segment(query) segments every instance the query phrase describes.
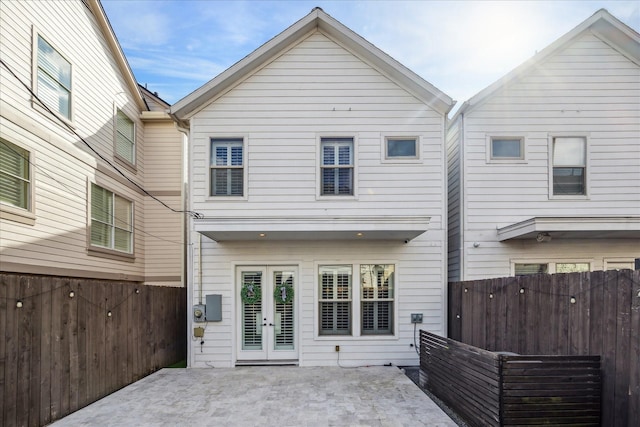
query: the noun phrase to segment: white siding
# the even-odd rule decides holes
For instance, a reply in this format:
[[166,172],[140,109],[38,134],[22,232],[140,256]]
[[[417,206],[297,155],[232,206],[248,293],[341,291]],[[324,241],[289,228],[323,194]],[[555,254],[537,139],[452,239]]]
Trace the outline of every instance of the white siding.
[[[0,233],[1,269],[5,271],[143,281],[145,276],[145,252],[151,248],[154,255],[160,252],[151,240],[147,249],[146,240],[150,232],[162,235],[166,230],[151,226],[145,232],[145,198],[143,192],[96,155],[86,144],[118,167],[133,182],[145,188],[145,125],[140,119],[139,95],[131,91],[131,84],[121,70],[101,26],[100,21],[82,1],[13,1],[0,3],[0,48],[3,60],[25,85],[33,89],[32,63],[34,38],[41,35],[72,64],[72,108],[71,125],[80,138],[33,101],[27,89],[4,66],[0,68],[0,136],[9,142],[29,150],[33,159],[35,209],[31,218],[11,216],[7,207],[0,208]],[[134,234],[135,259],[124,260],[90,254],[87,249],[89,243],[88,188],[93,182],[132,201],[135,207]],[[117,108],[123,111],[135,122],[137,151],[135,168],[128,167],[114,159],[114,115]],[[154,191],[163,191],[166,184],[178,197],[171,201],[180,207],[181,182],[179,149],[172,165],[165,159],[154,157],[151,161],[162,163],[160,169],[170,171],[165,177],[155,172],[149,179],[159,181]],[[176,266],[170,276],[180,276],[181,257],[175,248],[167,247],[162,254],[171,253],[175,259],[165,258],[165,265]],[[154,205],[152,212],[157,223],[165,223],[158,208]],[[175,224],[171,224],[168,239],[176,240]],[[158,274],[152,271],[151,276],[169,276],[164,270]]]
[[[533,259],[572,259],[576,257],[593,259],[594,268],[603,268],[603,257],[640,257],[640,245],[634,240],[584,240],[554,241],[541,245],[532,240],[497,243],[496,229],[537,216],[637,216],[640,212],[640,75],[639,66],[589,32],[585,32],[521,78],[488,97],[484,103],[465,114],[464,156],[465,166],[465,247],[467,274],[464,279],[511,275],[508,259],[525,257]],[[588,143],[587,179],[588,196],[569,200],[554,198],[549,194],[549,140],[555,135],[586,136]],[[497,135],[523,136],[526,140],[526,158],[524,162],[487,163],[487,137]],[[474,242],[481,244],[477,249],[472,246]]]
[[461,203],[462,195],[461,182],[462,178],[461,165],[462,160],[461,157],[462,148],[460,147],[462,134],[462,117],[458,117],[455,121],[449,123],[447,133],[447,170],[448,180],[447,179],[448,198],[448,281],[456,281],[460,279],[461,259],[460,249],[461,243],[461,232],[462,210]]
[[[424,313],[424,322],[421,327],[441,334],[445,333],[444,313],[446,271],[444,145],[444,118],[385,76],[321,33],[314,33],[199,111],[191,120],[190,150],[191,208],[207,217],[364,217],[430,216],[429,231],[406,244],[401,241],[226,241],[219,244],[203,237],[202,270],[203,294],[221,293],[223,303],[223,321],[207,324],[203,345],[191,340],[191,363],[195,366],[233,366],[236,361],[236,303],[240,295],[234,284],[235,265],[294,265],[298,267],[299,359],[300,365],[337,365],[336,345],[341,345],[340,360],[344,366],[387,363],[414,365],[419,361],[413,345],[414,328],[410,321],[410,313]],[[394,337],[317,337],[317,265],[354,263],[395,263],[397,272],[396,331]],[[215,136],[246,137],[248,178],[246,198],[233,199],[208,197],[209,140]],[[355,137],[356,197],[327,200],[318,196],[318,145],[320,136]],[[385,136],[413,136],[421,139],[419,162],[397,163],[383,161],[383,142]],[[195,282],[191,301],[197,304],[199,296],[197,234],[193,231],[194,251],[192,276]],[[358,292],[358,284],[354,282],[354,292]]]

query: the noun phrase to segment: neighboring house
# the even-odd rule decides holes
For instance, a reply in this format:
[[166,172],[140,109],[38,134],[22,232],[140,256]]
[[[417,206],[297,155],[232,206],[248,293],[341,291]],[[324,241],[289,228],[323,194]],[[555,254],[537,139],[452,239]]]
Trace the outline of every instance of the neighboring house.
[[169,105],[147,91],[141,91],[137,84],[99,2],[95,0],[75,1],[3,1],[0,7],[0,94],[0,272],[24,273],[94,279],[111,279],[170,286],[183,286],[184,246],[183,242],[184,214],[174,212],[151,197],[156,197],[176,211],[183,210],[183,138],[167,113]]
[[448,130],[449,252],[449,281],[455,281],[527,274],[626,268],[633,268],[635,258],[640,257],[640,35],[604,10],[600,11],[507,75],[466,102],[452,119]]
[[322,11],[318,8],[171,108],[171,114],[189,133],[190,208],[203,216],[189,221],[189,243],[195,248],[190,259],[189,301],[196,306],[206,303],[206,314],[199,318],[201,307],[194,307],[189,366],[229,367],[244,363],[290,363],[302,365],[354,366],[389,363],[401,365],[418,364],[412,313],[423,315],[420,327],[441,334],[446,334],[446,199],[444,134],[447,114],[454,102],[446,95]]

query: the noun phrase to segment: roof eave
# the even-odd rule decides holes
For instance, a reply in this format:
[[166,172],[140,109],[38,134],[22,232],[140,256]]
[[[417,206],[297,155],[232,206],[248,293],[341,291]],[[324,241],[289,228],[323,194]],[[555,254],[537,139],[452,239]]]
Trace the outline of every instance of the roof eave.
[[206,103],[210,102],[233,87],[247,76],[281,54],[284,49],[314,31],[319,30],[339,43],[375,67],[381,72],[399,84],[435,110],[442,114],[446,114],[452,109],[455,102],[448,96],[339,22],[324,12],[319,8],[315,8],[312,12],[201,87],[174,104],[171,109],[171,114],[179,120],[188,120]]
[[129,65],[102,6],[99,0],[88,0],[86,3],[92,11],[112,53],[129,89],[134,96],[137,105],[142,111],[147,108],[139,89],[138,84]]

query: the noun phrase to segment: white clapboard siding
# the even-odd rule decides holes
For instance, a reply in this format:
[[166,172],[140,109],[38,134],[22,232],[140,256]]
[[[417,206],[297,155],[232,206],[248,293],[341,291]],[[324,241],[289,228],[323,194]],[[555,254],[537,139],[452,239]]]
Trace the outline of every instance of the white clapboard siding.
[[[460,182],[464,189],[463,248],[465,271],[462,278],[466,280],[511,275],[513,262],[548,262],[580,260],[591,263],[591,269],[603,269],[607,258],[631,260],[640,256],[640,246],[635,239],[554,240],[540,245],[534,239],[498,242],[496,229],[534,217],[555,216],[637,216],[640,211],[640,99],[640,67],[592,32],[586,31],[545,60],[532,67],[526,73],[490,95],[479,105],[464,113],[464,137],[463,142],[464,180]],[[553,198],[549,193],[549,143],[554,135],[586,136],[588,140],[587,186],[588,197],[569,199]],[[521,136],[525,138],[525,160],[520,162],[487,163],[488,137],[493,135]],[[452,237],[456,238],[451,223],[458,221],[459,205],[450,205],[450,253]],[[450,161],[461,155],[456,152],[460,145],[452,144],[449,149]],[[458,189],[450,184],[449,197],[458,195]],[[455,266],[457,254],[450,254],[450,264]],[[453,138],[457,129],[451,128],[449,138]]]
[[[395,82],[321,32],[315,32],[299,42],[197,112],[190,120],[190,199],[192,209],[208,217],[266,218],[309,217],[383,217],[421,216],[430,217],[428,231],[407,244],[401,241],[326,241],[314,239],[291,241],[228,241],[217,243],[202,236],[202,267],[198,265],[198,234],[192,231],[194,291],[190,302],[198,304],[200,294],[222,294],[222,321],[208,323],[203,341],[192,341],[190,363],[194,366],[233,367],[236,362],[238,290],[236,286],[235,267],[239,265],[269,266],[294,264],[297,268],[298,364],[305,365],[337,365],[335,345],[341,345],[340,357],[344,365],[393,363],[399,365],[417,365],[418,357],[412,345],[414,329],[410,321],[410,313],[424,313],[422,328],[441,334],[445,334],[444,308],[446,275],[444,143],[444,118]],[[317,337],[317,268],[321,265],[372,263],[396,264],[395,333],[393,337]],[[209,140],[216,136],[245,138],[247,178],[244,199],[209,197]],[[318,196],[319,140],[323,136],[354,137],[355,196],[328,200]],[[384,160],[384,136],[418,137],[420,160],[416,162],[388,162]],[[354,293],[359,290],[354,270]],[[202,289],[197,281],[202,272]]]
[[448,226],[447,230],[448,248],[448,281],[454,281],[459,280],[460,276],[461,262],[460,248],[461,236],[462,204],[461,183],[462,179],[461,162],[461,119],[458,119],[454,122],[449,122],[448,127],[446,144],[447,154],[447,166],[448,216]]
[[[250,216],[256,213],[279,216],[309,214],[340,210],[341,215],[363,215],[375,209],[381,212],[398,210],[396,204],[402,202],[404,215],[425,215],[425,209],[440,215],[442,186],[442,118],[399,86],[319,32],[306,39],[198,113],[192,120],[193,209],[208,216]],[[209,139],[217,135],[247,137],[248,200],[237,202],[225,200],[214,206],[207,198]],[[318,135],[349,136],[356,138],[356,180],[358,184],[357,199],[338,203],[317,201]],[[397,136],[414,136],[422,138],[420,163],[382,164],[381,142],[391,128]],[[274,166],[282,168],[274,173]]]
[[[120,169],[129,178],[142,187],[149,187],[157,192],[174,195],[171,203],[180,208],[182,187],[181,138],[172,125],[154,124],[149,133],[156,146],[149,162],[145,157],[145,125],[140,118],[142,104],[129,79],[120,67],[101,24],[102,15],[94,15],[95,9],[81,1],[53,1],[23,2],[3,2],[0,17],[0,49],[4,61],[19,78],[31,88],[33,81],[32,71],[34,37],[41,36],[72,64],[72,116],[70,122],[77,136],[59,121],[33,102],[27,89],[4,67],[0,67],[0,137],[29,151],[31,156],[35,208],[31,219],[17,220],[3,212],[0,221],[0,242],[2,269],[7,271],[144,281],[145,275],[164,278],[180,276],[182,255],[179,248],[167,246],[162,249],[153,240],[147,244],[150,231],[180,242],[180,219],[167,220],[156,203],[151,210],[152,222],[148,231],[144,220],[147,201],[142,191],[123,177],[91,150],[82,140]],[[134,205],[134,259],[123,260],[96,255],[87,251],[90,220],[88,216],[88,189],[92,181],[132,201]],[[123,110],[136,125],[136,162],[132,167],[117,161],[114,154],[114,117],[117,109]],[[149,250],[156,257],[155,266],[144,267]],[[146,167],[150,162],[152,171],[149,177],[145,177]],[[171,129],[171,136],[161,135]]]

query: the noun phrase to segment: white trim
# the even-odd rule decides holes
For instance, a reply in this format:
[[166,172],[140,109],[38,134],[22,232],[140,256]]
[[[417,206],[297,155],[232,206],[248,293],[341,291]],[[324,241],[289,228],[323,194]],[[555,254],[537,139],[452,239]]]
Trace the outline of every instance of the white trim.
[[[315,191],[317,201],[346,201],[357,200],[359,199],[358,192],[358,165],[359,161],[358,150],[358,134],[318,133],[316,133],[316,157],[315,161],[316,175],[316,187]],[[322,150],[321,150],[323,138],[348,138],[352,139],[353,147],[352,160],[353,158],[353,182],[352,195],[322,195],[321,191],[322,175],[321,170]]]
[[0,218],[17,222],[29,225],[35,225],[36,213],[36,188],[35,184],[36,180],[36,151],[21,141],[15,141],[12,137],[11,140],[0,133],[0,138],[8,143],[26,151],[29,157],[27,162],[29,170],[28,200],[26,209],[6,203],[0,202]]
[[[422,151],[423,137],[420,135],[405,135],[393,133],[381,133],[381,163],[386,164],[419,164],[424,163],[421,153]],[[414,139],[415,143],[416,156],[396,157],[388,157],[388,143],[389,139],[408,140]]]
[[[206,150],[207,156],[205,160],[206,170],[207,171],[206,178],[207,182],[206,187],[207,194],[206,192],[204,199],[207,202],[214,202],[225,201],[236,202],[242,200],[248,200],[248,196],[249,190],[248,186],[249,156],[249,138],[248,134],[236,134],[232,135],[228,134],[213,134],[209,134],[206,139]],[[242,139],[243,143],[243,192],[242,196],[213,196],[211,188],[211,158],[212,154],[211,149],[213,139]]]
[[[590,162],[591,152],[590,148],[591,144],[589,143],[590,137],[590,133],[573,132],[556,132],[548,134],[548,194],[549,200],[589,200],[590,185],[591,167]],[[554,161],[553,157],[554,149],[554,142],[556,138],[583,138],[585,145],[584,185],[584,194],[568,195],[558,195],[554,194],[554,184],[553,179]]]
[[595,258],[510,258],[510,275],[515,277],[515,264],[548,264],[548,270],[547,274],[556,274],[556,264],[589,264],[589,271],[594,271]]
[[[526,154],[527,150],[527,137],[524,135],[516,135],[512,133],[492,133],[486,135],[486,163],[491,164],[524,164],[528,163]],[[492,143],[494,139],[505,140],[520,140],[521,157],[493,157]]]

